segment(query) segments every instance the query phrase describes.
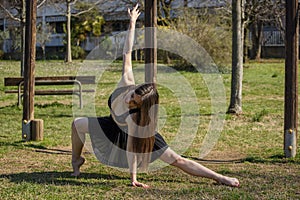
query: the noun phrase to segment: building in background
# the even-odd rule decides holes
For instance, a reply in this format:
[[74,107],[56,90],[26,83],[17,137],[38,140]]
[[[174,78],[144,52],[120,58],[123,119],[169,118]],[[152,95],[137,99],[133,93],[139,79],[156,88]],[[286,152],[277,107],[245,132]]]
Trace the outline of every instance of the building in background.
[[[38,8],[37,13],[37,23],[45,27],[46,25],[51,27],[51,31],[45,43],[47,55],[54,55],[50,58],[59,58],[64,57],[65,45],[65,26],[67,19],[65,14],[66,8],[65,3],[58,3],[56,4],[45,4]],[[81,42],[80,46],[87,52],[91,51],[96,46],[100,43],[103,37],[116,34],[122,31],[126,31],[128,27],[127,7],[133,6],[126,4],[130,1],[114,0],[103,0],[103,3],[98,5],[99,9],[105,20],[102,30],[102,37],[87,37],[85,41]],[[18,52],[20,52],[20,44],[21,36],[19,28],[21,23],[5,16],[3,12],[0,12],[0,48],[5,54],[7,58],[13,58],[18,57]],[[264,29],[262,41],[262,57],[274,57],[279,58],[284,56],[284,41],[280,32],[276,28],[268,27]],[[205,7],[209,8],[213,8],[225,6],[229,2],[225,0],[173,0],[171,13],[173,17],[180,13],[180,9],[184,7],[201,8]],[[143,27],[143,12],[139,19],[138,27]],[[39,55],[41,44],[37,40],[37,52]],[[11,12],[14,13],[13,9]]]

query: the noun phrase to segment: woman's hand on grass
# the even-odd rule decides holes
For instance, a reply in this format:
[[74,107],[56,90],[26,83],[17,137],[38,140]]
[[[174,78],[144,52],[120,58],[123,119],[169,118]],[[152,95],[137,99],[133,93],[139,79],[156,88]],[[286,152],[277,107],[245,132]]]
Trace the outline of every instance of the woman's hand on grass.
[[146,184],[141,183],[137,181],[133,181],[132,184],[132,186],[136,187],[149,188],[150,186]]

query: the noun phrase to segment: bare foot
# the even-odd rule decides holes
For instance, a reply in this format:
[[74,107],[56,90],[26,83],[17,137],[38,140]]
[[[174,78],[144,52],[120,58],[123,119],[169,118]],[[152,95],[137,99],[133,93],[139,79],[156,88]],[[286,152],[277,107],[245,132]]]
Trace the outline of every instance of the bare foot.
[[233,187],[239,187],[240,185],[239,180],[235,178],[233,178],[224,176],[218,181],[221,185],[222,184]]
[[85,160],[83,157],[80,157],[80,158],[74,161],[72,161],[73,173],[70,175],[73,176],[78,177],[80,174],[80,167],[84,164]]

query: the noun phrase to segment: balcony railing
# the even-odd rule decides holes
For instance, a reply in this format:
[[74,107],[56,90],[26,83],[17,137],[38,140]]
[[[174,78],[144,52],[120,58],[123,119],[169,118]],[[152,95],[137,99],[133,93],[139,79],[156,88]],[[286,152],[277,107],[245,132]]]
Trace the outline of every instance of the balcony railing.
[[276,30],[271,30],[269,31],[263,31],[262,46],[284,46],[284,39],[280,31]]

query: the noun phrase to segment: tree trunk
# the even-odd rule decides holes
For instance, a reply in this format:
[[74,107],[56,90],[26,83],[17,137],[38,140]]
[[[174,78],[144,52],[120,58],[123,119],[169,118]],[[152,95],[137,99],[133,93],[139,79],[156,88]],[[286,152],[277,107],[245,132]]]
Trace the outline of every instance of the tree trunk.
[[242,11],[242,0],[233,0],[232,3],[232,38],[232,73],[231,88],[231,92],[230,105],[228,109],[228,113],[241,114],[242,112],[242,90],[243,68],[243,34]]
[[66,57],[66,61],[67,63],[71,63],[72,61],[71,44],[71,2],[67,0],[67,42]]
[[41,45],[43,55],[43,59],[45,62],[46,58],[46,45],[44,44]]
[[262,29],[263,25],[262,22],[258,22],[254,24],[253,23],[251,27],[252,41],[252,45],[250,59],[252,59],[259,60],[261,57],[261,49],[262,33]]
[[164,63],[167,63],[168,65],[171,64],[171,59],[169,55],[169,52],[167,51],[163,51],[163,59]]
[[244,28],[243,38],[244,36],[243,45],[243,52],[244,50],[243,57],[243,63],[244,63],[248,60],[249,56],[249,51],[248,53],[249,49],[249,41],[245,38],[248,38],[249,30],[248,32],[247,28]]

